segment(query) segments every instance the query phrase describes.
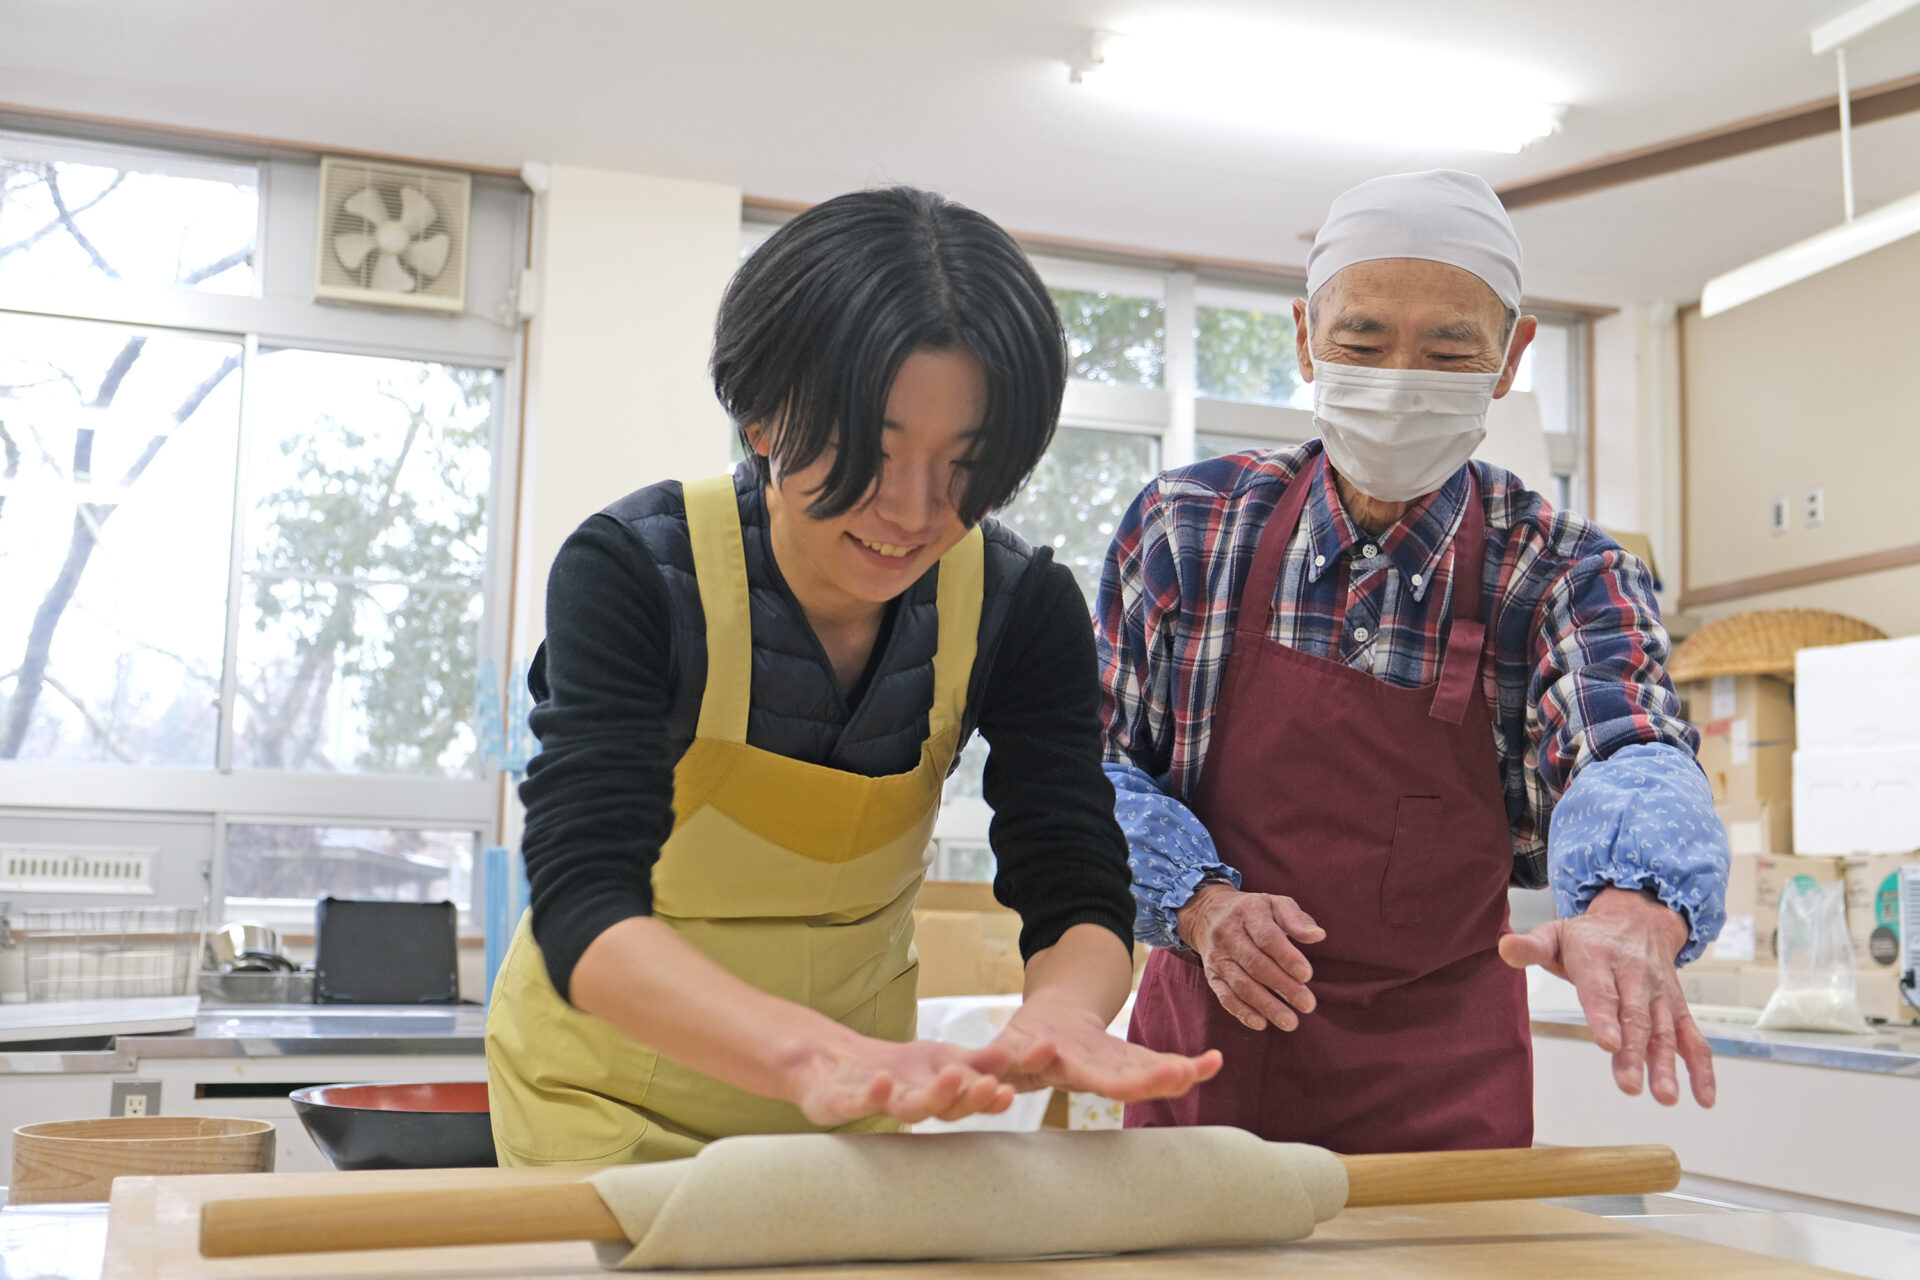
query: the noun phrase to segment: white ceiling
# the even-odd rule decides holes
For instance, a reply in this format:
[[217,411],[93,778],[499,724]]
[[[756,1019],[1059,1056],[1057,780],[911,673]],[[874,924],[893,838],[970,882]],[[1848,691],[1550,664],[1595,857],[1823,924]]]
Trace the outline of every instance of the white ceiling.
[[[1549,4],[1534,0],[1373,0],[1362,6],[1268,0],[830,0],[304,0],[0,0],[0,101],[493,165],[546,159],[732,182],[754,195],[808,201],[881,180],[933,185],[1018,229],[1196,254],[1296,264],[1329,199],[1350,184],[1379,173],[1440,165],[1471,169],[1499,184],[1831,94],[1833,61],[1810,56],[1808,32],[1859,0],[1631,0]],[[1292,58],[1312,59],[1315,31],[1361,32],[1504,60],[1562,83],[1568,107],[1562,132],[1514,156],[1323,145],[1277,132],[1203,124],[1144,104],[1116,106],[1068,83],[1065,58],[1092,27],[1122,30],[1175,13],[1270,23],[1294,33]],[[1518,213],[1532,294],[1602,302],[1694,298],[1708,276],[1839,221],[1838,142],[1831,136]],[[1920,188],[1920,115],[1861,129],[1855,155],[1862,209]],[[1920,9],[1869,35],[1850,55],[1856,86],[1920,73]],[[1274,64],[1274,94],[1287,94],[1287,58]]]

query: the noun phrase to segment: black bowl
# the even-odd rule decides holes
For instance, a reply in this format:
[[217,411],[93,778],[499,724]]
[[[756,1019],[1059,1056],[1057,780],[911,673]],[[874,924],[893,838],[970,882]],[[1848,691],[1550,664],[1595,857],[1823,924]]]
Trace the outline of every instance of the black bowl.
[[311,1086],[290,1093],[296,1111],[316,1145],[337,1170],[416,1168],[491,1167],[497,1163],[490,1123],[486,1082],[394,1082]]

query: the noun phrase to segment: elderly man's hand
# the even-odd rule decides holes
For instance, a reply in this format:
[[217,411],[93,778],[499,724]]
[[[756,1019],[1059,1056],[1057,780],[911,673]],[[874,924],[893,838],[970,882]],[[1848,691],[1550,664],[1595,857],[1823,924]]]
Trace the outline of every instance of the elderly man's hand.
[[1286,1031],[1297,1028],[1300,1014],[1311,1013],[1316,1001],[1306,985],[1313,969],[1294,941],[1310,944],[1324,939],[1325,931],[1289,897],[1239,891],[1224,883],[1212,881],[1201,884],[1189,902],[1177,912],[1177,929],[1181,939],[1201,957],[1207,982],[1224,1008],[1251,1030],[1262,1030],[1270,1024]]
[[1620,1090],[1632,1096],[1641,1092],[1643,1072],[1657,1102],[1675,1105],[1680,1096],[1675,1057],[1685,1061],[1695,1100],[1704,1108],[1714,1104],[1715,1086],[1711,1050],[1693,1020],[1677,978],[1674,959],[1689,937],[1684,919],[1647,893],[1610,887],[1597,894],[1584,915],[1543,924],[1525,934],[1502,937],[1499,948],[1502,959],[1518,969],[1534,963],[1574,983],[1596,1042],[1613,1056],[1613,1073]]

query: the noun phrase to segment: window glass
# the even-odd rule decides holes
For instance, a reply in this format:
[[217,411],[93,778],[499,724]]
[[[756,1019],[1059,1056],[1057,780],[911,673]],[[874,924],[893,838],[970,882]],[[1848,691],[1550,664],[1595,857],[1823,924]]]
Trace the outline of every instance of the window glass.
[[111,282],[179,287],[219,293],[251,294],[255,286],[254,252],[258,217],[258,174],[253,168],[193,160],[164,160],[0,136],[0,289]]
[[1311,389],[1300,376],[1295,347],[1295,327],[1290,310],[1284,306],[1272,311],[1203,306],[1196,308],[1197,383],[1200,396],[1311,409]]
[[1049,291],[1060,311],[1068,345],[1070,375],[1077,378],[1123,386],[1160,387],[1164,385],[1165,343],[1165,304],[1159,300],[1126,296],[1102,291],[1053,288]]
[[1128,506],[1159,469],[1159,440],[1150,435],[1062,426],[1028,483],[998,518],[1032,544],[1053,548],[1054,559],[1072,569],[1091,605],[1111,540]]
[[464,916],[469,909],[478,835],[466,830],[423,830],[333,826],[233,824],[227,828],[225,868],[226,918],[297,916],[311,922],[313,903],[323,896],[380,901],[421,902],[454,901]]
[[0,760],[204,767],[214,764],[225,623],[242,350],[238,342],[140,331],[119,326],[0,313]]
[[[1031,479],[1010,506],[996,516],[1036,546],[1051,546],[1055,561],[1070,567],[1092,610],[1109,547],[1119,523],[1138,493],[1159,471],[1160,441],[1151,435],[1062,426]],[[982,773],[989,748],[977,735],[967,746],[945,787],[945,800],[982,797]],[[963,871],[957,863],[949,872],[956,878],[991,878],[990,851],[980,851]]]
[[1202,433],[1195,433],[1195,457],[1199,460],[1258,449],[1264,450],[1288,447],[1279,441],[1248,436],[1237,436]]
[[1571,356],[1575,336],[1571,326],[1542,321],[1516,372],[1514,390],[1535,392],[1540,408],[1542,430],[1552,434],[1567,434],[1575,429]]
[[262,352],[253,397],[234,762],[240,767],[472,777],[480,767],[474,723],[475,685],[480,655],[493,421],[500,379],[494,370],[299,350]]

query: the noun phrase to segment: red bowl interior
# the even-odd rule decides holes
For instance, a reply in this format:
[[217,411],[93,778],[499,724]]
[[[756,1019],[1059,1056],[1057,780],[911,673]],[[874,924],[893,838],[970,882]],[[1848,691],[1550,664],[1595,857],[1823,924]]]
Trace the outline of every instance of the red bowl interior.
[[489,1109],[488,1085],[483,1081],[468,1082],[421,1082],[323,1086],[299,1091],[308,1104],[362,1110],[431,1112],[487,1113]]

